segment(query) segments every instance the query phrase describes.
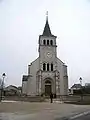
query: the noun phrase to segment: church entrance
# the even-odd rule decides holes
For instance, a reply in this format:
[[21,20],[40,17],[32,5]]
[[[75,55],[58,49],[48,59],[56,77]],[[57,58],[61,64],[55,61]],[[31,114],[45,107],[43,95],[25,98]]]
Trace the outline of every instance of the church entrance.
[[47,80],[45,82],[45,94],[46,96],[50,96],[51,91],[52,93],[52,88],[51,81]]

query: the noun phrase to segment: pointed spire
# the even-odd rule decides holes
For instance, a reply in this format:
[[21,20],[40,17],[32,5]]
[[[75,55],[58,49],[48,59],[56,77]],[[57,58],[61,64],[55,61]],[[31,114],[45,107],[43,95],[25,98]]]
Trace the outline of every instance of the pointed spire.
[[43,35],[44,36],[49,36],[47,37],[51,36],[55,36],[53,35],[52,34],[49,26],[48,19],[48,10],[46,13],[46,22],[42,36]]

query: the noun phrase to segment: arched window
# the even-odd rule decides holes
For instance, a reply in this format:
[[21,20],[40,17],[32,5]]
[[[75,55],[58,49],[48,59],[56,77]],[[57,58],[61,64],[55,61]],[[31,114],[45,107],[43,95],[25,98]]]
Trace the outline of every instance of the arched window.
[[43,43],[43,45],[46,45],[46,40],[44,38]]
[[47,64],[43,63],[43,68],[44,72],[46,69],[46,65]]
[[49,71],[49,63],[47,63],[47,71]]
[[53,71],[53,64],[51,62],[51,71]]
[[47,45],[49,45],[49,40],[47,40]]
[[52,41],[51,39],[50,44],[53,45],[53,40]]

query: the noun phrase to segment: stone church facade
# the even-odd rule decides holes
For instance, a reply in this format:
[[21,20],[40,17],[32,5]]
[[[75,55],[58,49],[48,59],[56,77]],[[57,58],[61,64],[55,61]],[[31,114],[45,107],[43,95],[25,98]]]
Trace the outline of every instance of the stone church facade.
[[67,95],[68,93],[68,82],[67,67],[57,56],[57,47],[56,40],[57,36],[54,36],[51,32],[48,21],[48,17],[47,17],[45,26],[43,32],[43,34],[39,36],[39,41],[38,39],[39,47],[38,51],[39,53],[39,57],[29,65],[28,66],[28,75],[23,75],[22,82],[22,94],[29,95],[40,95],[44,94],[47,95],[45,96],[50,95],[51,91],[53,94],[60,95]]

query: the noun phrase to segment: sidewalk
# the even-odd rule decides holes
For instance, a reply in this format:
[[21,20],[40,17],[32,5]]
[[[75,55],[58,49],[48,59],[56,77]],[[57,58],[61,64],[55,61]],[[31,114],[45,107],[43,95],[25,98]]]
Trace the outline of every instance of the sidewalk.
[[81,105],[83,106],[75,105],[67,104],[61,103],[63,104],[59,103],[54,103],[56,102],[52,103],[46,102],[41,103],[37,103],[21,102],[10,102],[12,103],[8,102],[9,103],[2,102],[4,103],[0,103],[0,119],[5,120],[53,120],[63,117],[67,116],[71,115],[70,116],[81,112],[90,110],[90,106],[88,105]]

